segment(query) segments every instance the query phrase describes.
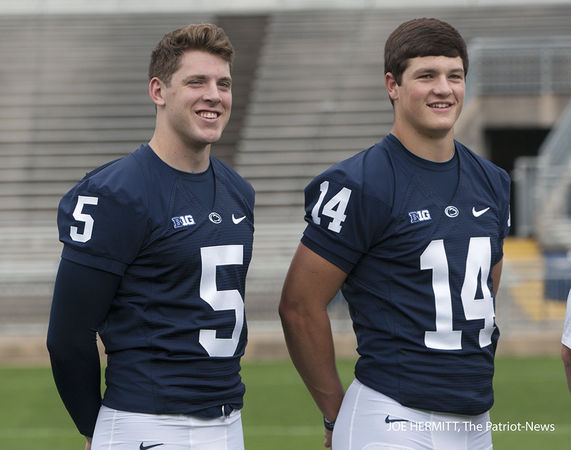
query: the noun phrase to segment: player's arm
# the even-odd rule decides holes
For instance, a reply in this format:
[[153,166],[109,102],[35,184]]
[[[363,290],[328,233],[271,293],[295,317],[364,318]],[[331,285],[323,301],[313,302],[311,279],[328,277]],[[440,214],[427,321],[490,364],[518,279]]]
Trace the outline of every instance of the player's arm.
[[566,311],[563,328],[563,333],[561,341],[562,344],[561,349],[561,356],[564,366],[569,392],[571,393],[571,324],[571,289],[568,295],[566,307]]
[[571,393],[571,349],[564,344],[562,344],[561,347],[561,356],[564,366],[569,392]]
[[90,268],[62,258],[58,271],[55,284],[47,338],[47,342],[54,379],[62,400],[80,433],[88,437],[92,437],[101,401],[100,376],[100,364],[96,338],[96,330],[106,316],[120,281],[120,276],[107,272]]
[[[330,321],[327,312],[327,306],[341,287],[347,275],[339,268],[307,248],[304,244],[300,243],[289,269],[283,288],[279,311],[286,341],[291,358],[295,366],[318,407],[326,418],[333,422],[336,418],[344,395],[344,391],[336,367],[333,341]],[[330,433],[326,433],[326,446],[330,446]]]
[[499,286],[501,277],[503,262],[503,257],[501,260],[492,267],[491,273],[493,284],[493,290],[494,298],[499,290]]

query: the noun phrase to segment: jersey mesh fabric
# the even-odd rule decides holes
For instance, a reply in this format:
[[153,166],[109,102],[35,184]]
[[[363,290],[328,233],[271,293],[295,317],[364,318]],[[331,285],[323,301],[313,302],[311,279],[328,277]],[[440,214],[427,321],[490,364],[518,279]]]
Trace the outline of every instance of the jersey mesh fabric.
[[409,407],[453,413],[475,415],[488,410],[493,402],[492,380],[494,355],[499,332],[494,322],[491,269],[502,257],[503,240],[509,230],[509,177],[503,170],[474,154],[459,143],[455,143],[458,165],[458,183],[452,198],[441,198],[437,190],[429,188],[431,177],[439,177],[438,171],[423,170],[422,165],[432,165],[428,160],[419,165],[411,163],[409,153],[393,135],[388,135],[382,142],[334,166],[314,179],[306,189],[306,229],[301,242],[348,273],[342,292],[348,303],[357,338],[360,357],[356,366],[356,376],[361,382]]
[[[252,253],[254,193],[252,187],[230,168],[212,156],[211,162],[215,183],[214,205],[210,209],[190,190],[181,173],[162,162],[149,146],[143,146],[130,155],[89,174],[61,200],[58,215],[60,239],[64,244],[62,257],[83,265],[118,274],[122,279],[108,315],[99,332],[108,355],[104,404],[119,410],[147,413],[199,414],[208,417],[221,415],[221,404],[241,409],[244,389],[239,373],[239,359],[243,355],[247,333],[243,312],[246,273]],[[236,224],[232,217],[244,218]]]

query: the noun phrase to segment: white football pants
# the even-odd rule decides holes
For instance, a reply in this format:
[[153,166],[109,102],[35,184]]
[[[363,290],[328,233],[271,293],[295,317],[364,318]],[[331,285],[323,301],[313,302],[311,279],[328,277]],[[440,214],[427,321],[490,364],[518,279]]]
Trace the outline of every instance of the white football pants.
[[488,412],[475,416],[454,415],[408,408],[354,379],[345,396],[335,424],[332,439],[332,450],[492,450],[491,425]]
[[99,413],[92,442],[92,450],[240,450],[244,450],[243,434],[240,411],[236,410],[226,417],[207,419],[182,415],[160,415],[125,412],[102,406]]

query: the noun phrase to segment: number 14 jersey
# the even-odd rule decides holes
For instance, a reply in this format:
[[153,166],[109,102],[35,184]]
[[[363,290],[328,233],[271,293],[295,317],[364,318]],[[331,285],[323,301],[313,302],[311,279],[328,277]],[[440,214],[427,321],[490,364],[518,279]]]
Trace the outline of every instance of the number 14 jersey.
[[334,166],[315,178],[305,189],[307,226],[301,242],[349,274],[341,290],[348,303],[358,344],[359,357],[355,373],[361,382],[409,407],[451,413],[474,415],[488,410],[493,404],[492,376],[494,355],[499,332],[495,323],[492,267],[503,258],[503,240],[509,230],[509,178],[506,172],[455,142],[456,187],[452,186],[448,198],[436,186],[441,176],[439,163],[422,160],[408,151],[394,135],[388,135],[382,142]]

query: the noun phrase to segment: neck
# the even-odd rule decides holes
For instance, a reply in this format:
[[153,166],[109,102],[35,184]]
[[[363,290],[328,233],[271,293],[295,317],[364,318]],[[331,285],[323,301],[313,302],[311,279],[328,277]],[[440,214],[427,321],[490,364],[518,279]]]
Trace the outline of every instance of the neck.
[[436,162],[444,162],[450,160],[454,155],[454,139],[453,130],[442,134],[436,133],[430,135],[421,133],[414,129],[409,129],[405,130],[395,124],[390,132],[411,152],[424,159]]
[[179,143],[175,143],[166,139],[162,139],[156,132],[149,142],[149,145],[161,160],[175,169],[186,172],[193,173],[198,173],[203,172],[209,167],[211,145],[209,144],[202,147],[193,147]]

